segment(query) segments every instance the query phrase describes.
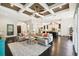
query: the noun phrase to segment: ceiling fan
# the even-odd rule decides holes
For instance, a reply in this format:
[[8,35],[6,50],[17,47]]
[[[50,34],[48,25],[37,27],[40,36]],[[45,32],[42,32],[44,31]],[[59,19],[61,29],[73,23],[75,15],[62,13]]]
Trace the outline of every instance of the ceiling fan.
[[39,8],[40,7],[36,5],[34,8],[35,13],[34,11],[33,13],[33,16],[35,16],[39,14],[39,15],[43,15],[44,14],[40,12],[43,11]]

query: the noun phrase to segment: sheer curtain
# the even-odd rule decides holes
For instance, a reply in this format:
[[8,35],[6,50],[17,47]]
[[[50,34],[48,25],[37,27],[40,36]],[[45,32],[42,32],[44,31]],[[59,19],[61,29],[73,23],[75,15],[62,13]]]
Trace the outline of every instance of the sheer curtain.
[[73,23],[74,23],[73,26],[74,24],[73,31],[73,44],[75,48],[75,52],[79,55],[79,6],[78,8],[79,4],[77,4],[75,11],[75,13]]

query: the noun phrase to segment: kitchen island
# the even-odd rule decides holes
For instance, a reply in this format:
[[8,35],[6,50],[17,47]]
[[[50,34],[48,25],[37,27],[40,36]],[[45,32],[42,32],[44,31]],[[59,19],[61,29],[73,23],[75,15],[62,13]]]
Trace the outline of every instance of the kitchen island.
[[38,44],[27,44],[27,42],[25,41],[21,41],[23,42],[19,42],[9,43],[8,46],[9,47],[11,52],[13,56],[39,56],[40,55],[48,49],[49,49],[51,45],[45,46]]

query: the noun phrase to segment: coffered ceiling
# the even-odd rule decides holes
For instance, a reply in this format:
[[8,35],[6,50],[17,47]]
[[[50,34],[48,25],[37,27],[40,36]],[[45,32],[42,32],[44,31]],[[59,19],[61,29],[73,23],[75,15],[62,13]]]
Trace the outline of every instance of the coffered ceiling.
[[28,15],[32,15],[32,12],[26,11],[27,10],[23,11],[23,13]]
[[44,11],[44,7],[42,6],[38,3],[34,3],[30,8],[35,11],[38,12],[43,12]]
[[21,3],[19,4],[25,5],[27,3]]
[[45,3],[49,6],[50,6],[56,3]]
[[57,8],[51,9],[55,12],[58,12],[69,8],[69,4],[66,4],[59,7],[55,7]]
[[[22,8],[16,6],[15,4],[14,6],[9,3],[1,3],[2,6],[12,9],[16,11],[18,11]],[[13,7],[12,8],[12,6],[13,6]]]
[[43,13],[38,13],[41,15],[45,16],[51,14],[49,11],[47,11]]
[[18,13],[22,13],[29,16],[35,16],[33,17],[38,18],[43,17],[49,15],[53,15],[58,12],[64,10],[69,9],[69,4],[67,3],[64,4],[60,3],[61,4],[57,3],[1,3],[1,6],[5,7],[18,12]]

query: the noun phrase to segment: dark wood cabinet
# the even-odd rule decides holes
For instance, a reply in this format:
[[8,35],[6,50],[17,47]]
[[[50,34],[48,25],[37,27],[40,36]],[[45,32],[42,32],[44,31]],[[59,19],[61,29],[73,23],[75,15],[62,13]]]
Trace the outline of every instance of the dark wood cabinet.
[[17,40],[17,36],[12,36],[14,37],[8,37],[6,38],[6,42],[9,43],[16,42]]

